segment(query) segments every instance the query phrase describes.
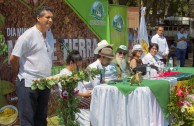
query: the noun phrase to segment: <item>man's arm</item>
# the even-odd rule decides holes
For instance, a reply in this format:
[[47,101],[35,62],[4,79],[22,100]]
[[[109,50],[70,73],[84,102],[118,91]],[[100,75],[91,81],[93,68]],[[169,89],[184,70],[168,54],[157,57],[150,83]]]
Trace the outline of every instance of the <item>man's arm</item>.
[[183,41],[189,42],[190,40],[189,36],[187,34],[187,37],[182,39],[185,40]]
[[19,60],[20,58],[14,55],[11,55],[10,58],[11,66],[13,70],[14,77],[16,77],[19,71]]
[[154,35],[151,39],[151,43],[157,43],[157,37],[155,36]]
[[182,39],[178,39],[178,35],[175,35],[174,39],[175,41],[173,42],[177,43],[181,41],[182,41]]

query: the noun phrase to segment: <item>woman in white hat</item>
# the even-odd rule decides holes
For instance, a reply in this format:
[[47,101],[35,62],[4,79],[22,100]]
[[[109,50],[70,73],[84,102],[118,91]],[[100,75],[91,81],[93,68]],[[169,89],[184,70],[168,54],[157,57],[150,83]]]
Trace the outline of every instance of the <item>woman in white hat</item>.
[[133,72],[133,69],[137,67],[138,66],[143,64],[142,60],[140,58],[143,52],[143,50],[140,44],[136,44],[138,45],[134,45],[132,51],[132,57],[130,61],[130,66]]

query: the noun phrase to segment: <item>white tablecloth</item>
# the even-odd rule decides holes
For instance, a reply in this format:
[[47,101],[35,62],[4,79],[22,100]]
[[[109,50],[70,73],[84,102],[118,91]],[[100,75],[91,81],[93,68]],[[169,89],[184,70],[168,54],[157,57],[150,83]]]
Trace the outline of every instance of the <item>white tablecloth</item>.
[[[100,85],[98,86],[97,86],[93,89],[91,105],[90,106],[90,119],[92,126],[167,126],[168,124],[168,120],[166,120],[162,111],[155,97],[152,93],[149,87],[138,87],[127,96],[125,96],[119,91],[117,87],[108,85]],[[176,84],[177,80],[174,78],[168,79],[172,85]]]

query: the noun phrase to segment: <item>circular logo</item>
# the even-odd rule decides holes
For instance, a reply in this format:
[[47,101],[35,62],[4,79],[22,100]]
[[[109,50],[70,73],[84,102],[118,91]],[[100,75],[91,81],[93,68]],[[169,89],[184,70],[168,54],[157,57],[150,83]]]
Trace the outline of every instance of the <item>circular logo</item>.
[[95,1],[92,6],[91,11],[91,15],[98,20],[102,20],[102,19],[105,15],[104,8],[102,3],[98,1]]
[[124,26],[124,21],[121,15],[120,14],[116,14],[113,19],[112,24],[112,25],[115,29],[116,30],[120,32],[123,30]]
[[2,107],[0,110],[0,125],[9,125],[14,123],[17,119],[18,115],[18,111],[16,107],[11,105],[9,105]]

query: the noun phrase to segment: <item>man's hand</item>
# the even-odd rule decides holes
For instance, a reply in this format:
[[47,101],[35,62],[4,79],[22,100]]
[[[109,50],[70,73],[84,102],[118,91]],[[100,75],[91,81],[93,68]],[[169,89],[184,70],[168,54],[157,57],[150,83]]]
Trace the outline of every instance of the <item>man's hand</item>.
[[19,60],[20,58],[14,55],[11,55],[10,58],[11,65],[13,72],[14,76],[13,74],[13,77],[16,78],[19,71]]
[[83,97],[91,97],[91,91],[90,90],[86,90],[86,92],[85,92]]

